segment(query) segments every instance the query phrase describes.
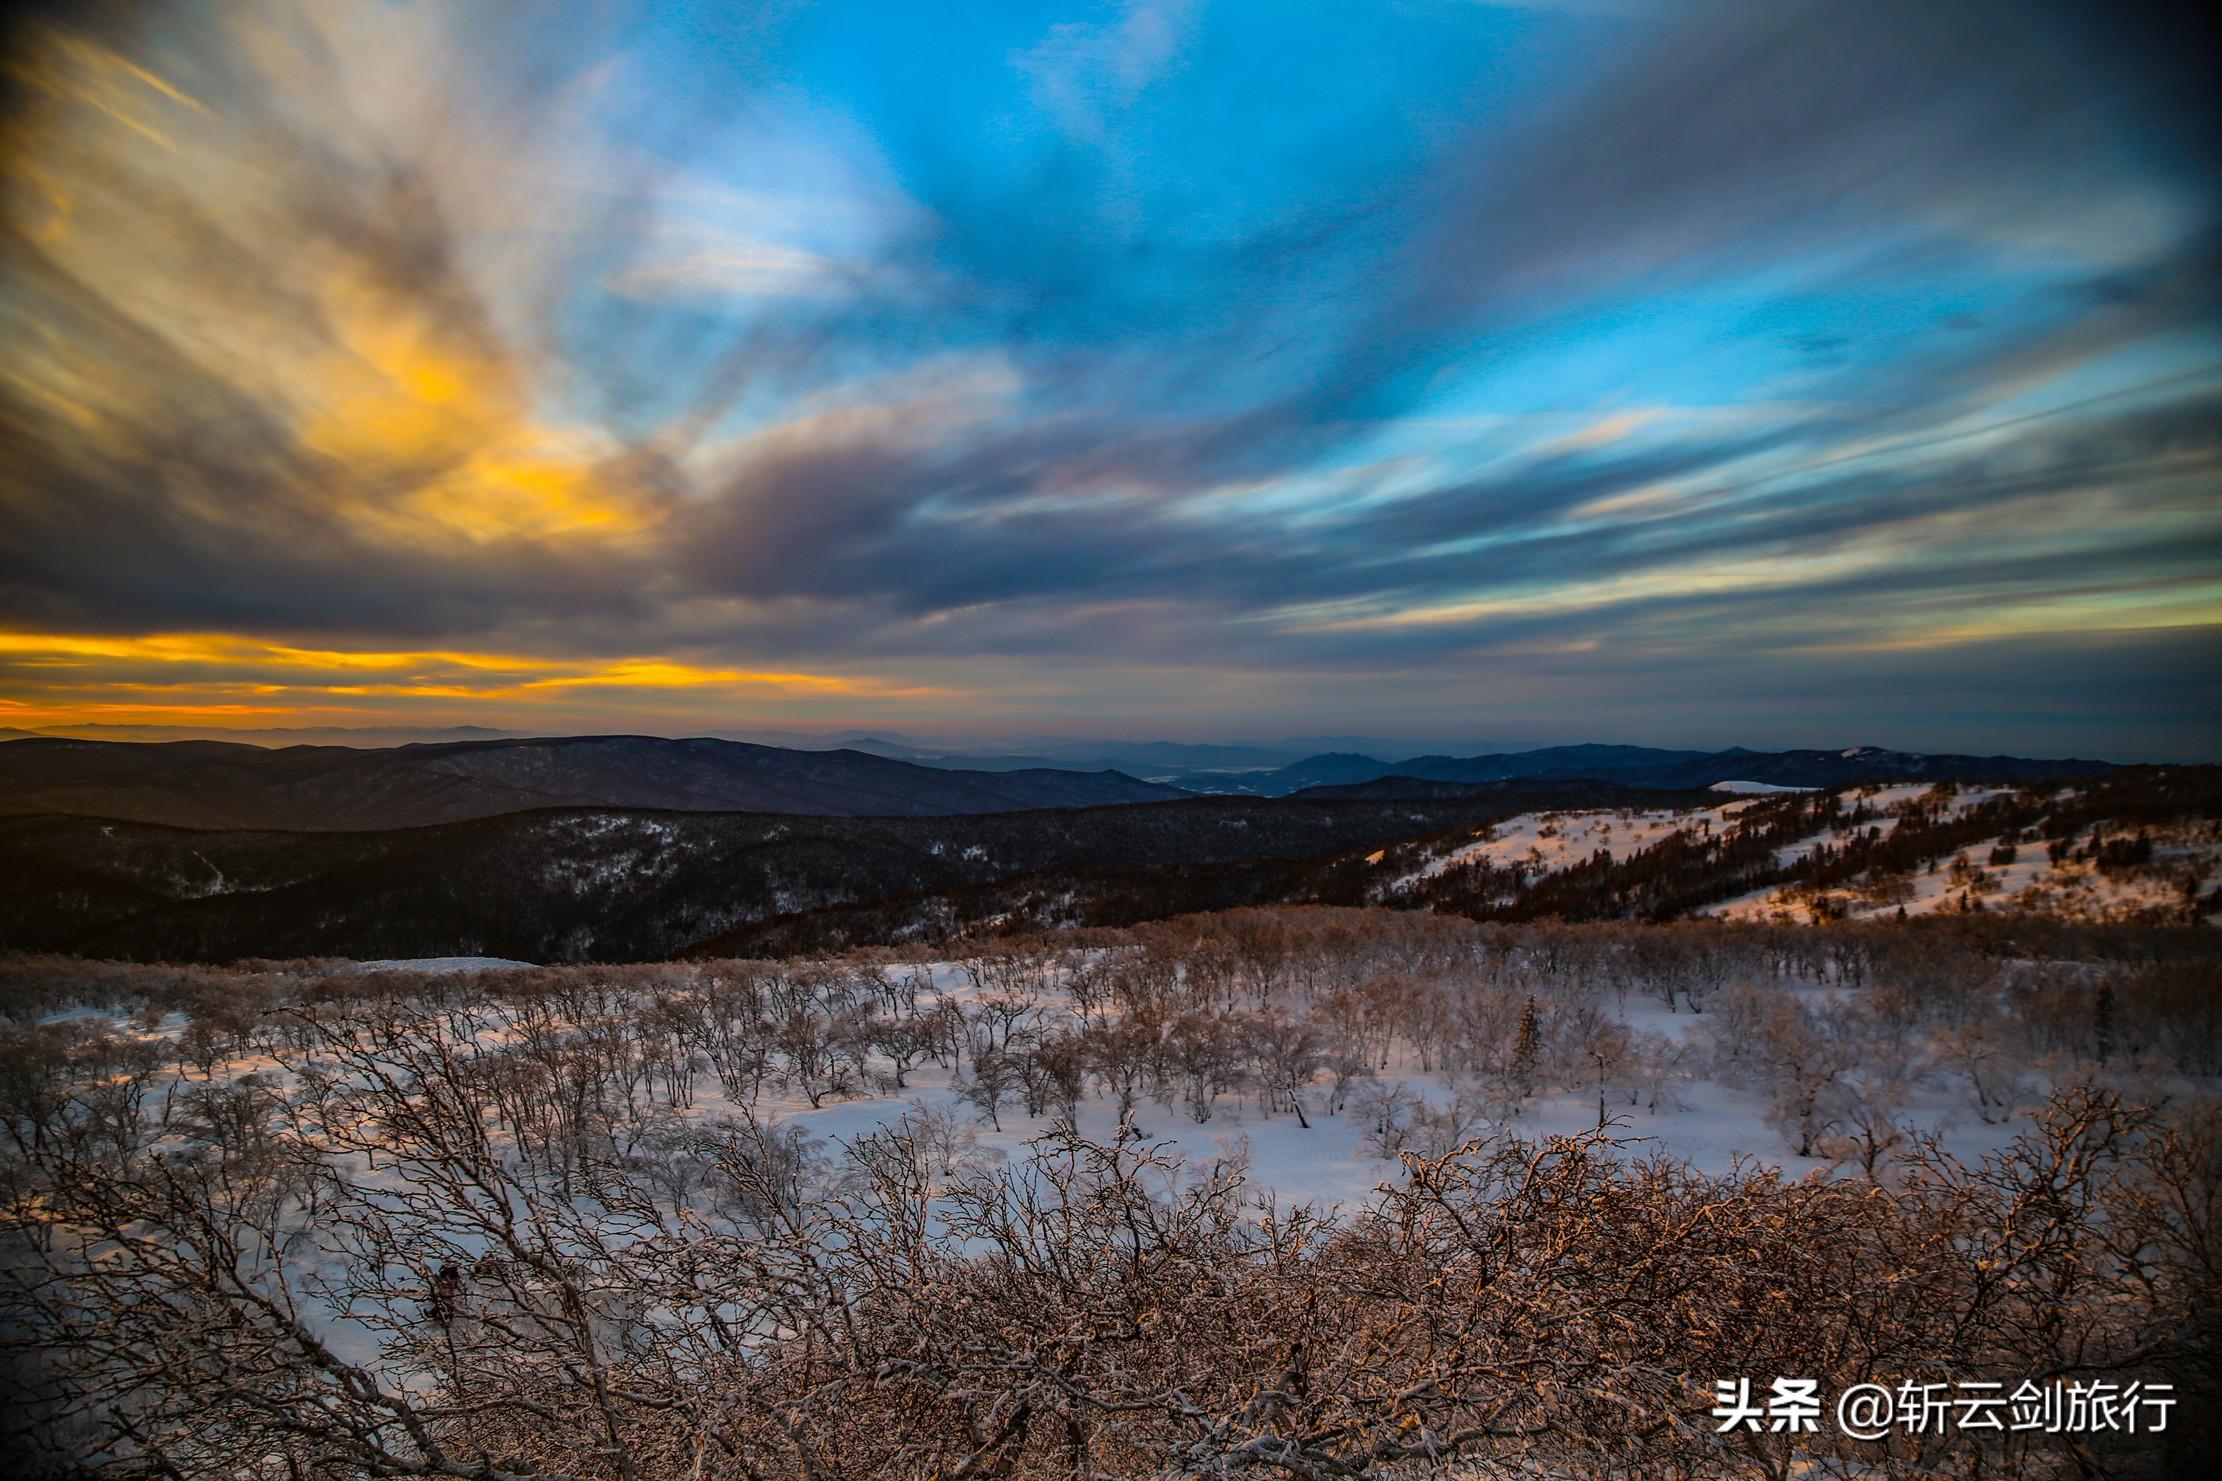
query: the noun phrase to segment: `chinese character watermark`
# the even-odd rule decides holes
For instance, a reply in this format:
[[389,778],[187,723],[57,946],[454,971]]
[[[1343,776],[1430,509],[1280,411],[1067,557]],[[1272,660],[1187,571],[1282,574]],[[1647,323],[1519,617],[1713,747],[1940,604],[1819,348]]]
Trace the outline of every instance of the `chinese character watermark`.
[[[1993,1381],[1923,1382],[1908,1380],[1892,1386],[1873,1382],[1854,1383],[1836,1394],[1832,1414],[1837,1432],[1858,1440],[1881,1440],[1898,1431],[1910,1436],[1942,1436],[1950,1433],[2157,1434],[2165,1432],[2175,1401],[2172,1384],[2102,1380],[2023,1381],[2011,1388]],[[1712,1411],[1717,1433],[1818,1433],[1825,1406],[1817,1379],[1776,1377],[1757,1398],[1750,1378],[1717,1380]]]

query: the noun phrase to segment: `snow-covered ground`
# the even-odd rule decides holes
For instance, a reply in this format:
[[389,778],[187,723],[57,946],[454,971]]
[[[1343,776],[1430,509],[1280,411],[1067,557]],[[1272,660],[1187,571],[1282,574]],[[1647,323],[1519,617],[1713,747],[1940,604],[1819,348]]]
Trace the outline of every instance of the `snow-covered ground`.
[[350,969],[359,972],[403,971],[447,974],[505,970],[531,967],[535,964],[505,958],[478,956],[451,956],[422,958],[369,960],[352,963]]
[[[1233,1154],[1247,1157],[1253,1182],[1286,1204],[1308,1202],[1324,1208],[1356,1201],[1399,1173],[1399,1164],[1368,1147],[1368,1127],[1357,1097],[1338,1114],[1328,1114],[1324,1079],[1305,1094],[1308,1128],[1289,1112],[1270,1112],[1256,1096],[1225,1095],[1207,1123],[1195,1123],[1181,1106],[1145,1100],[1135,1110],[1134,1125],[1148,1140],[1172,1144],[1192,1165]],[[1766,1120],[1767,1098],[1759,1086],[1700,1077],[1677,1086],[1669,1104],[1654,1111],[1632,1102],[1627,1088],[1608,1087],[1605,1111],[1632,1156],[1662,1151],[1703,1171],[1723,1174],[1741,1160],[1787,1167],[1792,1174],[1835,1166],[1828,1157],[1798,1158]],[[930,1064],[908,1076],[909,1089],[833,1102],[813,1110],[801,1094],[767,1094],[756,1107],[802,1129],[829,1148],[883,1124],[913,1103],[945,1109],[972,1125],[980,1147],[996,1155],[1023,1155],[1026,1143],[1055,1124],[1007,1107],[997,1130],[954,1096],[947,1074]],[[2005,1124],[1983,1124],[1961,1089],[1942,1078],[1911,1090],[1900,1110],[1907,1128],[1936,1133],[1952,1153],[1970,1161],[2000,1149],[2027,1123],[2018,1115]],[[1509,1120],[1489,1127],[1528,1139],[1588,1132],[1599,1124],[1596,1088],[1586,1086],[1532,1097]],[[1610,1011],[1633,1031],[1661,1034],[1701,1056],[1705,1014],[1668,1010],[1658,998],[1631,994]],[[1420,1069],[1415,1058],[1401,1049],[1375,1077],[1382,1087],[1402,1084],[1437,1107],[1449,1103],[1460,1087],[1450,1075]],[[1083,1134],[1108,1141],[1119,1129],[1115,1106],[1099,1093],[1083,1103],[1078,1124]],[[731,1113],[712,1085],[699,1114]],[[1814,1000],[1828,995],[1816,988],[1801,994]],[[2033,1083],[2026,1104],[2042,1099]]]
[[[1525,813],[1475,831],[1471,840],[1428,858],[1422,866],[1387,883],[1380,891],[1385,898],[1458,866],[1483,861],[1502,867],[1518,865],[1531,874],[1549,873],[1582,862],[1603,849],[1621,860],[1672,835],[1728,816],[1736,804],[1705,808],[1582,810]],[[1371,859],[1378,864],[1385,854],[1375,854]]]
[[[1247,1161],[1253,1183],[1288,1204],[1347,1205],[1399,1173],[1396,1160],[1371,1146],[1362,1088],[1336,1113],[1324,1074],[1301,1092],[1305,1117],[1270,1107],[1261,1091],[1225,1093],[1202,1123],[1177,1101],[1139,1100],[1131,1124],[1147,1141],[1168,1145],[1193,1165],[1235,1156]],[[1794,1171],[1830,1167],[1828,1158],[1798,1159],[1766,1119],[1767,1098],[1757,1086],[1705,1077],[1707,1014],[1671,1010],[1657,997],[1630,992],[1601,999],[1610,1015],[1636,1036],[1655,1035],[1688,1048],[1695,1077],[1680,1080],[1655,1108],[1624,1083],[1607,1083],[1604,1113],[1635,1155],[1661,1151],[1709,1172],[1723,1172],[1742,1159],[1788,1166]],[[746,1107],[733,1101],[714,1074],[699,1073],[680,1119],[705,1124],[745,1112],[801,1130],[823,1154],[838,1159],[845,1144],[918,1107],[948,1114],[971,1130],[980,1151],[991,1157],[1024,1155],[1028,1141],[1053,1129],[1054,1116],[1030,1116],[1008,1102],[993,1121],[958,1094],[959,1076],[929,1060],[908,1071],[899,1089],[884,1075],[813,1106],[804,1091],[771,1080]],[[1937,1133],[1955,1155],[1978,1158],[2012,1138],[2013,1125],[1983,1125],[1962,1093],[1939,1077],[1935,1085],[1916,1085],[1901,1106],[1905,1126]],[[1478,1121],[1477,1129],[1531,1138],[1590,1131],[1599,1124],[1599,1091],[1587,1084],[1531,1097],[1506,1119]],[[1455,1077],[1422,1066],[1416,1050],[1400,1041],[1363,1087],[1402,1087],[1432,1106],[1448,1105],[1463,1089]],[[256,1076],[283,1090],[293,1077],[276,1059],[260,1054],[223,1057],[209,1070],[177,1064],[149,1092]],[[179,1014],[154,1024],[75,1006],[42,1020],[125,1037],[177,1039],[187,1021]],[[939,1004],[970,1005],[982,997],[955,963],[934,963],[915,969],[929,986],[918,998],[918,1010],[929,1015]],[[1120,1130],[1116,1106],[1106,1091],[1092,1085],[1076,1121],[1083,1134],[1109,1142]],[[530,965],[491,958],[432,958],[357,965],[459,971]],[[1033,1011],[1040,1021],[1068,1019],[1073,1010],[1065,995],[1052,988]],[[474,1036],[481,1049],[509,1040],[508,1030],[490,1025]],[[1821,987],[1784,989],[1816,1006],[1832,995]]]
[[[1973,908],[2040,912],[2093,921],[2138,919],[2182,905],[2184,877],[2194,877],[2203,891],[2222,867],[2222,834],[2211,828],[2200,830],[2166,830],[2156,835],[2153,866],[2114,875],[2071,857],[2053,862],[2042,840],[2017,842],[2011,862],[1989,863],[2004,837],[1986,838],[1895,881],[1860,880],[1851,887],[1826,890],[1823,902],[1796,888],[1767,888],[1721,902],[1698,912],[1726,919],[1798,923],[1809,919],[1815,903],[1824,903],[1830,914],[1851,919],[1935,914]],[[2222,924],[2222,916],[2209,915],[2209,924]],[[1800,853],[1819,840],[1808,840]]]
[[[1815,1024],[1843,1006],[1834,987],[1730,977],[1697,1013],[1611,981],[1525,988],[1550,1011],[1584,1009],[1621,1026],[1633,1050],[1623,1064],[1666,1062],[1681,1048],[1682,1073],[1648,1078],[1637,1068],[1613,1069],[1601,1090],[1562,1056],[1546,1090],[1517,1103],[1428,1064],[1416,1033],[1369,1041],[1370,1079],[1356,1081],[1338,1111],[1329,1074],[1320,1072],[1297,1088],[1302,1117],[1262,1086],[1224,1091],[1200,1122],[1174,1090],[1138,1098],[1124,1133],[1167,1148],[1196,1169],[1225,1161],[1244,1166],[1250,1188],[1285,1207],[1352,1208],[1404,1172],[1378,1139],[1384,1095],[1435,1111],[1463,1102],[1474,1110],[1451,1139],[1502,1132],[1528,1139],[1592,1131],[1605,1117],[1625,1157],[1662,1153],[1714,1174],[1748,1162],[1782,1167],[1792,1175],[1861,1176],[1855,1148],[1845,1141],[1817,1141],[1813,1158],[1797,1155],[1754,1058],[1741,1071],[1718,1060],[1715,1049],[1737,987],[1793,1004]],[[831,1188],[853,1143],[917,1108],[956,1128],[968,1159],[1021,1159],[1057,1122],[1007,1101],[992,1116],[967,1094],[959,1073],[926,1059],[897,1077],[883,1047],[869,1050],[863,1079],[812,1102],[795,1075],[767,1074],[754,1096],[702,1064],[682,1095],[650,1075],[626,1082],[624,1138],[653,1126],[709,1128],[745,1116],[802,1136],[816,1166],[809,1187]],[[1917,1041],[1896,1060],[1877,1042],[1839,1070],[1844,1082],[1903,1081],[1882,1103],[1903,1131],[1933,1133],[1949,1153],[1971,1162],[1998,1151],[2024,1130],[2053,1070],[2030,1063],[1994,1072],[2002,1102],[1980,1115],[1961,1074]],[[552,1007],[564,998],[538,993],[505,1000],[498,974],[478,993],[429,993],[439,1006],[415,1017],[405,1003],[371,1029],[364,1047],[383,1063],[407,1032],[437,1033],[484,1051],[566,1039],[575,1024]],[[307,1087],[290,1066],[314,1060],[336,1064],[328,1048],[280,1050],[281,1038],[259,1039],[271,1052],[218,1043],[210,1065],[187,1053],[146,1082],[145,1105],[185,1104],[203,1086],[235,1086],[247,1076],[282,1096]],[[625,1041],[667,996],[711,991],[710,976],[674,963],[664,976],[595,984],[593,969],[572,969],[577,1002]],[[904,964],[917,989],[902,1017],[963,1009],[977,1036],[1011,988],[984,989],[964,962]],[[1093,959],[1081,952],[1041,962],[1020,1019],[1049,1037],[1080,1019],[1065,975]],[[46,1017],[75,1031],[190,1046],[192,1026],[181,1013],[157,1019],[76,1007]],[[331,1302],[320,1308],[319,1332],[349,1362],[375,1363],[380,1339]],[[1081,1134],[1107,1144],[1123,1135],[1116,1101],[1102,1076],[1090,1076],[1075,1117]],[[397,1195],[410,1175],[403,1162],[341,1150],[345,1180],[360,1189]],[[1674,814],[1599,817],[1547,836],[1535,826],[1525,836],[1591,847],[1580,829],[1608,823],[1614,837],[1642,836]],[[484,957],[359,964],[466,972],[526,965]],[[339,1268],[337,1254],[303,1248],[297,1268],[318,1274]],[[978,1077],[980,1041],[975,1037],[960,1070]],[[309,1135],[330,1135],[320,1102]],[[1479,980],[1451,995],[1489,991]],[[1292,1018],[1306,1010],[1276,999]]]

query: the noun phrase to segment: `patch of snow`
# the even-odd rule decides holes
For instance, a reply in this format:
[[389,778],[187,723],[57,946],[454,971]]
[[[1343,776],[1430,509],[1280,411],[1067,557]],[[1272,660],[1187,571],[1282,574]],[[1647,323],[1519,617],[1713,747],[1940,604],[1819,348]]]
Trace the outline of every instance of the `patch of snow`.
[[[1905,876],[1899,890],[1885,890],[1868,877],[1824,892],[1827,903],[1851,918],[1948,913],[1975,906],[1986,910],[2037,911],[2088,920],[2125,920],[2168,911],[2183,901],[2182,879],[2195,875],[2200,889],[2222,868],[2222,830],[2156,831],[2154,867],[2109,875],[2071,857],[2053,863],[2044,840],[2025,838],[2016,844],[2013,861],[1999,865],[1988,862],[2004,838],[1986,838]],[[1795,888],[1763,888],[1697,912],[1734,920],[1802,919],[1812,901]],[[1783,864],[1808,851],[1816,839],[1783,851]],[[1952,803],[1955,813],[1977,804],[1961,798]],[[1998,789],[1976,789],[1969,797],[1996,796]]]
[[1418,869],[1386,887],[1391,895],[1455,867],[1483,860],[1501,866],[1517,863],[1531,875],[1555,872],[1584,862],[1601,849],[1623,858],[1713,818],[1719,809],[1604,809],[1525,813],[1476,831],[1473,841],[1431,858]]
[[450,956],[408,959],[382,959],[350,963],[344,970],[356,972],[406,971],[433,973],[460,973],[531,968],[538,964],[503,958],[480,956]]

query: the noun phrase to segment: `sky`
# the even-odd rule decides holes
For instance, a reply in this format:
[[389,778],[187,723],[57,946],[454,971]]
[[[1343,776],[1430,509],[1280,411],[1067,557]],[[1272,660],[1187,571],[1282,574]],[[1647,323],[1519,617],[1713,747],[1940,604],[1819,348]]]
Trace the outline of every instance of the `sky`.
[[0,103],[0,728],[481,726],[674,734],[757,727],[1227,739],[1324,732],[1765,747],[1821,745],[2222,761],[2222,204],[2205,46],[2169,10],[2008,0],[1705,3],[1145,0],[1091,5],[217,1],[169,6],[78,0],[8,22]]

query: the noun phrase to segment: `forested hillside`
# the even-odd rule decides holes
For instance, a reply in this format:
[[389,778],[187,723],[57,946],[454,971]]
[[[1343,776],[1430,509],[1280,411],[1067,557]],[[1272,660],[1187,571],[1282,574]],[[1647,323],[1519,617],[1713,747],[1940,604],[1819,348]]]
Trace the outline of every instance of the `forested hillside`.
[[934,938],[1002,911],[1007,895],[1042,902],[1073,896],[1063,921],[1161,916],[1210,904],[1248,904],[1320,893],[1353,852],[1544,807],[1623,803],[1630,794],[1592,784],[1511,788],[1432,803],[1201,799],[1156,805],[917,819],[583,810],[528,812],[431,828],[365,832],[199,831],[65,817],[0,818],[0,947],[157,959],[215,961],[270,955],[406,956],[487,954],[536,960],[636,960],[670,956],[731,931],[859,941]]
[[2222,770],[2128,769],[2091,782],[1877,787],[1753,796],[1636,792],[1595,783],[1506,783],[1430,800],[1195,799],[1156,805],[916,819],[549,809],[430,828],[351,833],[199,831],[54,816],[0,819],[0,947],[209,962],[278,954],[398,957],[487,954],[535,961],[640,960],[683,954],[761,954],[1132,923],[1190,911],[1275,903],[1376,904],[1497,920],[1664,920],[1723,909],[1802,921],[1887,909],[2042,910],[2099,918],[2186,922],[2213,915],[2222,855]]

